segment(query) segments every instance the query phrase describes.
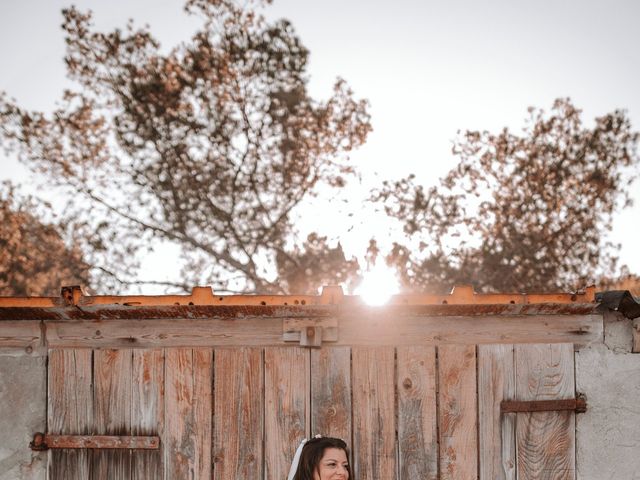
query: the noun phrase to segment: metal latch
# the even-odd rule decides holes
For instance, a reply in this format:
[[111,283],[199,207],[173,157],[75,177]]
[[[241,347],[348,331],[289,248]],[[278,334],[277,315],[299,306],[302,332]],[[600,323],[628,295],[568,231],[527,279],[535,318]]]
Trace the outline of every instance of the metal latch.
[[35,451],[44,451],[50,449],[141,449],[148,450],[159,449],[160,439],[158,436],[109,436],[87,435],[54,435],[37,432],[28,446]]
[[283,341],[288,342],[299,342],[300,346],[313,347],[320,347],[323,342],[334,342],[338,340],[338,323],[337,318],[321,318],[317,319],[303,318],[287,318],[283,320]]
[[522,401],[512,400],[503,400],[500,405],[501,413],[528,412],[557,411],[573,411],[577,413],[585,413],[587,409],[586,398],[583,394],[579,394],[575,399],[550,400]]

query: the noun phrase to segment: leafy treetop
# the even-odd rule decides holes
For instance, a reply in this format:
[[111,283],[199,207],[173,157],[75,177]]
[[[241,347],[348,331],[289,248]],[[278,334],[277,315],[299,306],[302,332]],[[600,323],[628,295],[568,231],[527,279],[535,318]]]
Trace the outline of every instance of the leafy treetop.
[[612,216],[616,209],[630,204],[629,190],[639,163],[637,148],[639,135],[633,131],[626,113],[620,109],[596,119],[593,128],[583,125],[580,111],[567,99],[557,99],[549,113],[531,108],[522,134],[518,135],[506,128],[498,133],[467,131],[454,142],[453,151],[459,162],[435,187],[426,189],[412,176],[393,182],[385,182],[372,198],[383,205],[386,213],[401,222],[407,239],[394,244],[386,260],[399,270],[405,288],[422,290],[449,290],[453,284],[471,283],[481,290],[506,291],[541,291],[574,289],[594,281],[597,271],[610,274],[614,266],[611,246],[604,241],[604,233],[611,228]]
[[[176,243],[182,251],[182,279],[167,284],[186,289],[195,284],[212,284],[216,290],[274,292],[295,291],[308,288],[310,278],[317,278],[304,245],[291,247],[296,207],[316,194],[318,185],[342,188],[355,171],[345,154],[364,142],[371,127],[366,101],[356,100],[344,80],[337,79],[331,97],[321,102],[310,97],[306,89],[308,53],[286,19],[269,23],[255,11],[263,2],[249,2],[242,6],[231,0],[188,0],[184,9],[203,18],[203,27],[187,42],[162,55],[157,41],[146,28],[136,29],[131,22],[126,29],[105,33],[92,30],[91,15],[72,8],[63,11],[67,50],[65,60],[70,78],[76,81],[79,88],[65,92],[59,108],[51,114],[27,111],[0,95],[0,143],[19,152],[22,160],[68,194],[69,203],[65,211],[82,230],[81,246],[102,288],[139,283],[136,258],[155,241]],[[326,241],[318,243],[316,234],[311,240],[315,254],[340,261]],[[354,271],[339,265],[322,271]],[[330,274],[326,281],[341,281]]]

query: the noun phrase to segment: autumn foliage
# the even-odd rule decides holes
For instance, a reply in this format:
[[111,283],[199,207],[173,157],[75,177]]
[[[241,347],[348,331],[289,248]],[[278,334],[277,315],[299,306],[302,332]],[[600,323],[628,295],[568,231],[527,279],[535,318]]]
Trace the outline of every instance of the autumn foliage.
[[[60,279],[72,277],[91,282],[100,293],[153,283],[181,292],[195,285],[211,285],[217,292],[314,293],[323,283],[353,286],[361,273],[359,264],[319,230],[303,236],[295,226],[301,207],[320,193],[345,188],[358,172],[348,153],[365,142],[371,129],[368,102],[356,98],[344,80],[338,78],[328,99],[313,99],[307,90],[309,53],[287,20],[268,22],[259,13],[269,1],[187,0],[185,11],[202,19],[201,27],[188,42],[163,50],[150,31],[130,23],[125,28],[103,33],[93,28],[91,15],[72,7],[63,11],[67,70],[76,87],[65,92],[54,112],[27,111],[0,91],[0,145],[26,163],[56,196],[64,199],[64,209],[55,223],[6,195],[2,200],[1,292],[15,294],[47,292],[58,288]],[[383,252],[373,239],[364,257],[369,265],[382,257],[398,271],[405,290],[447,291],[455,284],[472,284],[479,290],[520,291],[577,289],[602,277],[615,278],[616,248],[605,239],[615,212],[629,204],[629,188],[638,171],[638,137],[623,109],[614,111],[586,125],[579,110],[567,99],[556,100],[549,112],[531,108],[522,133],[467,131],[454,140],[453,153],[458,165],[434,186],[424,185],[418,175],[387,181],[372,192],[371,200],[399,224],[390,251]],[[168,281],[151,278],[139,266],[147,251],[168,245],[178,248],[179,256],[161,260],[181,271]]]
[[629,187],[637,174],[639,163],[637,148],[639,136],[632,129],[626,112],[619,110],[595,119],[594,126],[584,126],[580,111],[567,99],[558,99],[549,113],[531,108],[522,134],[505,129],[498,133],[467,131],[454,142],[453,153],[459,163],[435,187],[425,188],[412,176],[393,182],[385,182],[372,198],[383,205],[387,214],[399,220],[406,238],[396,242],[386,260],[398,269],[406,288],[420,290],[449,290],[453,284],[474,284],[477,289],[499,291],[546,291],[573,290],[594,282],[597,275],[611,275],[615,270],[615,247],[607,243],[605,235],[610,228],[614,212],[630,203]]
[[[310,97],[306,89],[308,52],[287,20],[269,23],[255,11],[263,2],[239,3],[225,0],[188,0],[185,11],[202,18],[203,26],[190,40],[164,54],[149,30],[128,25],[126,29],[105,33],[92,30],[91,15],[72,8],[63,11],[68,74],[78,87],[65,93],[59,108],[51,114],[27,111],[5,97],[0,99],[0,118],[4,144],[18,152],[24,162],[45,177],[70,199],[65,213],[86,226],[81,244],[105,290],[145,282],[136,262],[148,249],[163,243],[178,245],[182,255],[169,261],[182,265],[180,278],[165,284],[183,290],[199,284],[212,285],[216,291],[272,292],[305,291],[318,275],[303,242],[289,244],[297,232],[294,221],[297,206],[317,193],[317,186],[344,187],[355,172],[346,154],[364,142],[371,127],[366,102],[355,99],[345,81],[337,78],[331,97],[321,101]],[[315,242],[313,255],[341,261],[345,255],[332,255],[333,245]],[[343,270],[343,265],[322,265],[322,278],[333,283],[340,280],[327,272]]]
[[20,296],[39,295],[58,296],[62,285],[89,284],[89,267],[83,260],[80,250],[69,245],[61,235],[64,225],[43,222],[42,217],[47,208],[33,200],[18,197],[10,185],[4,184],[0,192],[0,295],[16,295]]

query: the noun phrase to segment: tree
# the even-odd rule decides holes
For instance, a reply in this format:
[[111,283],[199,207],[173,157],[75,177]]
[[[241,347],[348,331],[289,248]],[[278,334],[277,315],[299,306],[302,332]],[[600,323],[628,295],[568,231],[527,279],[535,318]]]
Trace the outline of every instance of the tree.
[[635,177],[638,164],[638,133],[633,131],[626,113],[618,110],[597,119],[591,129],[583,125],[580,111],[567,99],[555,100],[551,113],[531,108],[522,136],[505,129],[498,133],[468,131],[454,142],[453,151],[459,162],[436,186],[427,189],[416,183],[415,176],[384,184],[373,194],[373,200],[382,204],[387,214],[401,221],[407,241],[395,243],[386,260],[397,268],[406,287],[416,289],[449,290],[453,284],[471,283],[481,290],[522,291],[574,289],[594,281],[596,274],[613,268],[615,247],[604,240],[604,233],[611,228],[612,215],[618,208],[630,205],[629,186]]
[[[24,162],[68,194],[67,214],[88,226],[81,245],[100,279],[101,287],[147,283],[138,279],[136,265],[141,253],[160,242],[171,242],[181,247],[183,267],[180,281],[167,283],[184,290],[195,284],[210,284],[216,289],[281,293],[298,287],[289,281],[310,266],[304,257],[312,254],[292,245],[296,207],[317,193],[319,184],[341,189],[355,172],[346,153],[364,142],[371,128],[365,100],[356,100],[344,80],[337,79],[332,96],[326,101],[313,100],[306,91],[308,53],[286,19],[269,24],[255,9],[264,3],[258,0],[241,7],[231,0],[187,0],[185,11],[203,17],[203,26],[189,41],[162,55],[158,43],[146,28],[136,29],[131,22],[124,31],[105,33],[92,31],[91,15],[72,8],[63,11],[67,50],[65,59],[69,75],[80,87],[65,92],[61,105],[52,115],[26,111],[5,96],[0,97],[0,123],[5,146],[18,152]],[[322,256],[331,252],[325,242],[314,254]]]
[[48,210],[46,206],[28,198],[20,198],[13,187],[5,182],[0,190],[0,295],[28,296],[33,295],[59,295],[61,284],[87,284],[89,280],[88,275],[88,266],[84,261],[78,247],[69,246],[65,238],[65,224],[43,223],[38,219],[47,212],[35,213],[39,210]]
[[[336,247],[332,247],[328,244],[327,237],[322,237],[315,233],[311,233],[301,247],[296,249],[291,253],[276,258],[279,271],[279,277],[284,284],[287,291],[306,292],[314,292],[318,286],[340,284],[347,286],[348,290],[353,290],[360,279],[360,266],[356,259],[347,260],[339,242]],[[292,257],[296,259],[296,263],[292,265]]]

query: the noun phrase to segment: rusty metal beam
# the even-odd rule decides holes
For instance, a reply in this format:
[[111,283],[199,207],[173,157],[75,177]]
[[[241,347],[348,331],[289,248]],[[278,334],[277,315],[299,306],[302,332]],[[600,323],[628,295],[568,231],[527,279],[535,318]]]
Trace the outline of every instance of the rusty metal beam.
[[39,451],[51,449],[133,449],[150,450],[159,449],[160,441],[159,436],[122,436],[58,435],[46,434],[38,432],[34,434],[33,440],[29,445],[32,450]]
[[[18,307],[23,308],[86,307],[91,306],[118,305],[127,307],[210,306],[318,306],[336,305],[352,307],[364,304],[359,296],[345,296],[340,286],[324,286],[320,295],[219,295],[214,293],[210,287],[194,287],[189,295],[171,295],[97,296],[87,295],[80,286],[62,286],[61,297],[0,297],[0,308]],[[471,286],[457,286],[448,294],[405,294],[392,296],[387,305],[404,306],[472,306],[477,307],[497,305],[518,305],[523,306],[536,304],[561,305],[595,304],[595,287],[588,287],[584,292],[568,293],[523,294],[517,293],[494,293],[486,294],[476,293]]]
[[573,399],[553,400],[524,401],[510,400],[503,400],[500,405],[501,409],[501,413],[542,412],[553,411],[574,411],[577,413],[582,413],[586,412],[587,406],[585,396],[579,396]]

